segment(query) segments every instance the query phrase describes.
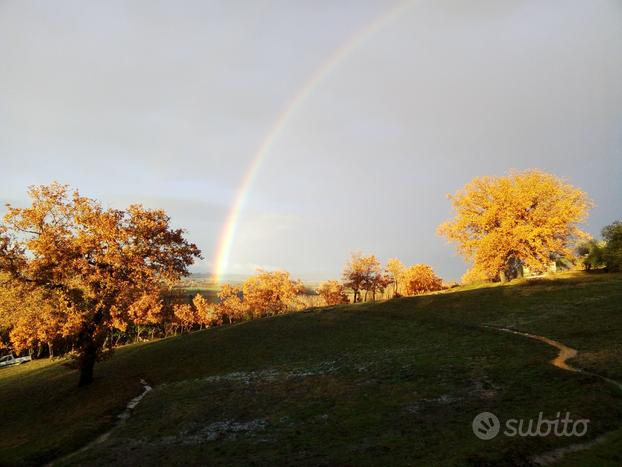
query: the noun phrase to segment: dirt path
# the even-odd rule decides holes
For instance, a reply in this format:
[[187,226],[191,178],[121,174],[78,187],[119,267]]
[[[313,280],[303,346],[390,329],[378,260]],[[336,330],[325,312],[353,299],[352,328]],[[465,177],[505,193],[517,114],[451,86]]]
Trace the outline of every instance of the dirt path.
[[558,356],[550,362],[554,366],[564,370],[576,372],[584,372],[580,369],[572,366],[567,363],[567,360],[571,359],[577,356],[578,352],[577,350],[567,346],[564,344],[546,337],[518,331],[508,328],[502,328],[485,325],[485,328],[506,332],[540,341],[559,350]]
[[[558,341],[546,337],[519,331],[512,329],[483,325],[484,328],[505,332],[533,339],[542,342],[559,350],[558,354],[550,363],[554,366],[563,370],[585,374],[596,377],[609,383],[615,386],[622,391],[622,383],[601,375],[580,369],[569,364],[568,360],[574,358],[578,355],[578,351]],[[575,443],[540,455],[532,456],[531,461],[536,465],[550,465],[560,460],[565,456],[572,453],[589,449],[607,440],[611,435],[619,430],[613,432],[607,433],[589,441],[579,443]]]
[[67,455],[57,459],[45,465],[45,467],[49,467],[66,461],[77,455],[82,453],[95,446],[104,442],[109,438],[113,431],[125,422],[130,416],[132,411],[152,389],[152,388],[146,381],[141,379],[140,383],[143,387],[143,392],[129,401],[127,404],[125,409],[121,413],[117,415],[117,421],[109,430],[97,437],[97,438],[81,448]]

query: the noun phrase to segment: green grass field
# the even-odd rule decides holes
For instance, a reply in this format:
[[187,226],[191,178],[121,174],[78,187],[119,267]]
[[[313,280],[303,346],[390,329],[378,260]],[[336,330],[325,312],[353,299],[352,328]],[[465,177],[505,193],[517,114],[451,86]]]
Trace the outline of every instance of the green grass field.
[[[579,350],[574,365],[622,382],[622,274],[577,275],[474,289],[454,289],[446,293],[367,304],[320,309],[222,327],[158,341],[124,347],[96,367],[96,380],[91,387],[77,389],[77,373],[62,361],[39,361],[0,371],[0,465],[35,465],[57,459],[82,447],[112,426],[128,401],[141,392],[141,377],[154,387],[124,424],[115,429],[108,440],[58,464],[62,465],[138,464],[269,465],[525,465],[533,455],[610,433],[606,440],[590,449],[565,456],[558,465],[622,465],[622,391],[597,377],[561,370],[549,364],[557,350],[535,340],[484,328],[480,325],[505,326],[555,339]],[[470,426],[474,416],[483,411],[491,411],[501,418],[537,418],[539,412],[553,419],[558,411],[591,421],[584,439],[550,436],[546,437],[514,438],[501,435],[487,442],[475,437]]]

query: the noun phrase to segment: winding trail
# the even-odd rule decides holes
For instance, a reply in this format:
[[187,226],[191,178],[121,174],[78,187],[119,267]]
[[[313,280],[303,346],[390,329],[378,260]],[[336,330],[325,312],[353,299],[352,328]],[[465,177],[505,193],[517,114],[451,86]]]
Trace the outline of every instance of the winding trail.
[[[567,361],[578,356],[578,351],[558,341],[542,336],[519,331],[513,329],[493,326],[489,325],[482,325],[483,328],[505,332],[533,339],[542,342],[559,350],[558,354],[550,363],[556,367],[568,371],[594,376],[615,386],[622,392],[622,383],[607,377],[572,366]],[[613,434],[620,430],[614,430],[589,441],[573,444],[553,450],[543,454],[532,456],[531,461],[536,465],[549,465],[558,461],[568,454],[586,450],[606,441]]]
[[[560,342],[550,339],[546,337],[519,331],[510,328],[496,327],[488,325],[483,325],[484,328],[506,332],[540,341],[559,350],[558,356],[550,362],[554,366],[561,369],[574,372],[584,372],[580,369],[572,366],[567,363],[567,360],[574,358],[578,355],[578,351]],[[616,384],[622,388],[622,384],[616,383]],[[601,378],[605,379],[607,378],[601,377]],[[599,375],[594,375],[599,377]]]
[[95,439],[81,448],[60,458],[54,460],[45,465],[44,467],[50,467],[54,465],[68,460],[77,455],[82,453],[95,446],[107,441],[113,431],[123,424],[130,416],[133,410],[152,389],[152,387],[142,378],[139,383],[143,386],[143,392],[129,401],[126,406],[126,407],[121,413],[117,415],[117,421],[109,430],[100,435]]

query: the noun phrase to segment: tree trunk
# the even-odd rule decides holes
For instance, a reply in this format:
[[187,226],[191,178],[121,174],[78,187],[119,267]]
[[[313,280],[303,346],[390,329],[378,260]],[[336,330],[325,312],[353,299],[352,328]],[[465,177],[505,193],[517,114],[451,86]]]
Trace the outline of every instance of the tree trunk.
[[79,364],[80,372],[79,386],[85,386],[91,384],[93,380],[93,372],[97,354],[97,349],[92,337],[93,336],[88,336],[82,346],[80,360]]
[[504,283],[508,281],[508,277],[505,271],[503,270],[501,271],[500,272],[499,277],[501,282]]
[[522,279],[524,276],[523,266],[521,265],[520,264],[517,268],[516,275],[517,278]]

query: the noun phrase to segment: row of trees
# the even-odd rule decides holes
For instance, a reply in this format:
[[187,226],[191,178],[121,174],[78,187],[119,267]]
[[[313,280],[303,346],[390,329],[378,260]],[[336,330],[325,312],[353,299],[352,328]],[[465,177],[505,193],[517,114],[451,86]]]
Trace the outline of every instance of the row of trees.
[[[110,322],[100,350],[110,349],[120,343],[170,335],[245,320],[270,316],[304,308],[306,303],[301,298],[306,289],[301,282],[290,279],[289,273],[282,271],[268,272],[260,271],[255,275],[249,278],[239,287],[226,284],[221,287],[214,304],[198,292],[190,301],[184,289],[176,287],[162,287],[158,290],[146,291],[124,307],[115,306],[110,312]],[[0,347],[9,348],[18,353],[28,350],[38,356],[80,352],[76,345],[82,322],[68,309],[62,293],[27,284],[23,285],[4,274],[0,289]]]
[[[174,334],[299,310],[310,306],[342,304],[370,299],[375,300],[378,294],[389,296],[413,295],[442,289],[442,280],[436,276],[430,266],[421,264],[407,267],[398,259],[390,259],[384,269],[376,257],[354,253],[344,269],[343,282],[333,280],[323,283],[316,292],[322,300],[309,303],[303,283],[291,279],[289,273],[282,271],[260,271],[239,286],[225,284],[220,289],[215,303],[198,293],[190,300],[184,289],[176,287],[145,291],[123,308],[116,306],[110,310],[110,324],[101,349],[111,349],[118,344]],[[13,282],[4,274],[5,282],[0,291],[0,328],[4,333],[0,342],[18,353],[28,349],[36,356],[52,356],[80,350],[76,346],[82,323],[68,308],[61,291],[49,291],[33,284]]]
[[443,289],[442,279],[437,276],[429,265],[419,264],[407,267],[397,258],[389,259],[384,269],[378,259],[373,255],[366,256],[359,252],[353,254],[344,269],[341,282],[334,280],[323,283],[317,291],[327,305],[350,303],[350,298],[347,292],[351,293],[353,303],[375,299],[379,295],[383,296],[387,290],[392,297],[404,295],[414,295]]
[[[205,327],[275,315],[307,307],[303,284],[283,271],[270,272],[260,271],[238,287],[226,284],[220,290],[214,304],[198,293],[191,299],[175,285],[188,273],[187,267],[201,254],[197,247],[185,240],[183,230],[170,228],[170,218],[161,210],[148,210],[136,204],[125,210],[105,209],[96,200],[85,197],[63,185],[54,184],[30,188],[31,206],[24,208],[9,207],[0,227],[0,344],[17,352],[28,350],[39,356],[75,352],[81,369],[80,384],[88,384],[92,380],[94,364],[102,355],[120,342],[163,336]],[[322,285],[318,292],[323,304],[348,303],[350,294],[355,302],[375,298],[391,285],[393,295],[418,293],[441,288],[441,283],[429,266],[421,265],[406,268],[397,260],[391,260],[385,270],[375,256],[353,255],[344,271],[344,282],[330,281]]]
[[261,270],[255,275],[250,277],[239,287],[228,284],[223,285],[218,294],[218,299],[217,303],[211,303],[201,295],[197,294],[190,303],[176,304],[173,307],[175,319],[182,325],[182,331],[193,329],[220,325],[224,323],[230,324],[234,322],[277,315],[304,308],[304,303],[300,299],[305,290],[301,281],[291,279],[289,273],[284,271],[276,271],[270,272]]
[[[47,349],[52,354],[70,349],[77,353],[80,369],[80,384],[91,383],[94,364],[106,347],[113,347],[115,335],[132,333],[139,338],[147,333],[168,333],[277,314],[305,307],[301,296],[303,289],[301,282],[291,280],[287,272],[259,272],[239,287],[223,286],[216,304],[199,295],[190,301],[177,300],[170,292],[201,254],[197,246],[187,241],[183,230],[173,228],[165,211],[132,205],[125,209],[104,208],[99,202],[57,183],[28,189],[32,204],[24,209],[10,206],[0,225],[0,340],[18,349]],[[535,272],[547,270],[552,261],[571,258],[578,243],[590,238],[578,227],[586,218],[592,203],[583,191],[552,175],[538,171],[511,172],[505,177],[478,177],[450,198],[456,216],[438,228],[438,233],[457,245],[458,250],[472,266],[466,276],[470,280],[507,280],[516,277],[525,266]],[[341,281],[328,281],[317,290],[325,304],[333,304],[374,300],[379,296],[411,295],[442,289],[442,282],[428,265],[404,266],[398,259],[390,259],[384,269],[375,256],[354,253],[344,269]],[[622,270],[622,226],[617,222],[603,230],[603,242],[584,242],[581,252],[586,268],[605,266],[611,270]]]

